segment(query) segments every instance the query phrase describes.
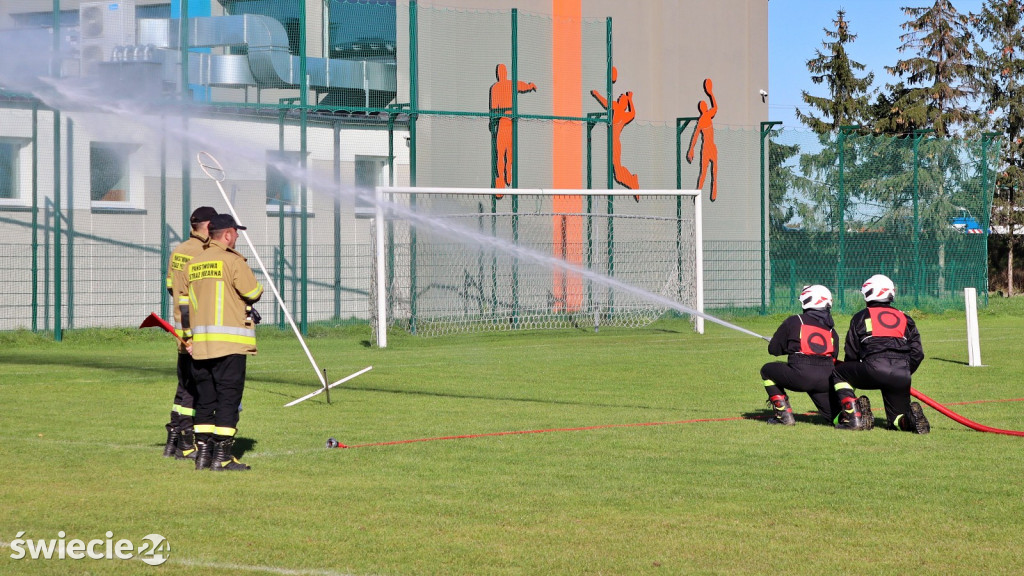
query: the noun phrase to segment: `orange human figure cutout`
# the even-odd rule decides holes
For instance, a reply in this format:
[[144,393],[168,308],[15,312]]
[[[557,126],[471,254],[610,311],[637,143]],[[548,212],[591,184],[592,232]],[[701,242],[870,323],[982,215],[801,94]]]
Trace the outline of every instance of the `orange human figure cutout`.
[[[636,114],[633,102],[633,93],[629,91],[620,95],[612,105],[612,120],[611,124],[612,136],[612,156],[614,175],[614,180],[626,188],[634,190],[639,189],[638,177],[622,165],[621,158],[621,145],[620,136],[624,127],[635,119]],[[608,109],[607,99],[597,90],[592,90],[591,95],[600,103],[603,108]],[[617,67],[612,67],[612,83],[617,82]],[[639,195],[635,195],[634,199],[639,203]]]
[[714,202],[717,197],[717,187],[718,151],[714,139],[713,119],[717,113],[718,109],[716,100],[713,94],[712,80],[708,78],[703,82],[704,90],[710,101],[710,108],[708,102],[701,100],[698,104],[699,116],[696,127],[691,140],[686,158],[690,164],[693,160],[695,147],[698,135],[702,138],[700,161],[701,170],[696,187],[702,189],[707,175],[708,167],[711,166],[712,191],[709,199]]
[[[510,116],[513,106],[512,80],[507,78],[507,70],[505,64],[497,64],[496,69],[496,82],[490,87],[489,102],[489,107],[491,115],[490,128],[494,145],[493,165],[492,174],[494,178],[494,188],[501,189],[510,187],[512,183],[512,169],[513,159],[512,140],[513,124]],[[537,86],[533,83],[519,81],[516,88],[519,93],[525,93],[537,90]],[[496,194],[497,198],[501,198],[503,194]]]

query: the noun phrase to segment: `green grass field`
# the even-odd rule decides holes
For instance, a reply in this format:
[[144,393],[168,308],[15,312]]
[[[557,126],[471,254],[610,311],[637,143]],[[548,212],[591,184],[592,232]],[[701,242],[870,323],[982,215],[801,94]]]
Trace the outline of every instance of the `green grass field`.
[[[975,432],[925,408],[933,429],[927,437],[889,431],[841,432],[802,416],[796,428],[768,427],[758,367],[769,359],[764,341],[710,324],[702,337],[677,318],[640,330],[538,332],[421,339],[394,333],[385,351],[371,346],[369,328],[314,329],[308,345],[332,382],[371,364],[374,370],[334,389],[330,406],[322,395],[289,409],[282,405],[312,390],[317,378],[293,336],[261,327],[259,355],[251,359],[237,446],[253,469],[244,473],[195,472],[188,463],[160,457],[175,381],[173,340],[156,330],[69,331],[61,344],[28,333],[0,333],[0,574],[572,575],[579,574],[1016,574],[1024,573],[1024,438]],[[916,315],[927,357],[914,382],[915,387],[970,419],[998,428],[1023,429],[1024,302],[993,300],[980,319],[984,367],[968,368],[963,314]],[[137,544],[149,533],[164,535],[172,548],[168,562],[152,568],[137,560],[12,560],[13,539],[56,539],[61,531],[70,539],[128,539]],[[746,328],[769,336],[783,317],[731,319]],[[402,440],[554,429],[547,432],[378,445]],[[323,444],[330,435],[353,448],[327,450]],[[812,409],[806,396],[793,397],[798,413]],[[868,393],[881,416],[881,396]],[[849,317],[836,318],[842,337]]]

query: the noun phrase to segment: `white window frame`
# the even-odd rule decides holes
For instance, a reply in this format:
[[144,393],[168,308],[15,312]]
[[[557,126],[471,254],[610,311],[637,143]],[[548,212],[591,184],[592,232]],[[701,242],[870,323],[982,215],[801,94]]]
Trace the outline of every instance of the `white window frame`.
[[[142,146],[136,143],[123,142],[89,141],[89,196],[92,209],[142,209],[144,195],[143,191],[144,185],[142,170],[137,169],[137,154]],[[127,185],[125,191],[125,200],[96,200],[92,198],[92,153],[94,145],[121,149],[125,152]]]
[[0,145],[18,146],[18,150],[14,160],[15,164],[14,168],[16,172],[13,183],[15,196],[11,198],[0,198],[0,207],[22,207],[30,205],[30,193],[32,186],[32,177],[31,138],[7,137],[0,137]]

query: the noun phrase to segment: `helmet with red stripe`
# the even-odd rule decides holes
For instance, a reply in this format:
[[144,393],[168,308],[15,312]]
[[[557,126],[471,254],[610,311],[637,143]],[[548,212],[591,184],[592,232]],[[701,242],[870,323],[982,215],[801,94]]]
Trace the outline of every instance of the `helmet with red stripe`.
[[803,310],[813,309],[828,310],[831,308],[833,301],[832,295],[828,288],[821,285],[811,285],[803,288],[799,298]]
[[891,279],[884,275],[878,274],[867,279],[862,286],[861,291],[866,302],[892,302],[895,297],[895,287]]

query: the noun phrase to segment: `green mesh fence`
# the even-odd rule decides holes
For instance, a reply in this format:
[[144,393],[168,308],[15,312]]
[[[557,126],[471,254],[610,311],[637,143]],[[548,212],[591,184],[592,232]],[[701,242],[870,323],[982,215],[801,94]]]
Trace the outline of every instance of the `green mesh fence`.
[[926,133],[898,138],[862,135],[850,130],[833,137],[821,137],[809,132],[783,131],[771,137],[773,161],[769,184],[775,189],[769,215],[771,282],[767,304],[789,305],[789,296],[803,284],[822,283],[832,288],[838,309],[850,310],[860,305],[859,287],[865,278],[880,272],[893,278],[903,302],[922,309],[943,309],[960,306],[964,287],[973,287],[983,294],[987,291],[987,229],[994,175],[991,168],[998,153],[998,141],[937,139]]
[[[0,329],[60,330],[93,326],[132,326],[151,311],[171,312],[162,281],[169,252],[186,234],[188,215],[201,204],[226,209],[215,184],[200,172],[193,158],[200,149],[216,154],[228,171],[225,186],[284,300],[304,329],[312,322],[370,321],[372,261],[370,190],[379,185],[490,188],[501,180],[522,187],[694,189],[702,175],[701,154],[714,142],[719,160],[704,176],[704,303],[710,311],[764,313],[793,310],[792,298],[805,283],[822,283],[833,289],[838,307],[848,312],[859,305],[858,286],[871,273],[891,275],[905,303],[926,310],[961,308],[963,287],[976,287],[985,295],[988,217],[1000,142],[996,139],[941,140],[927,134],[899,138],[872,136],[853,130],[823,138],[809,132],[715,125],[713,133],[695,139],[697,102],[674,122],[631,122],[613,130],[602,99],[616,102],[634,92],[633,106],[644,109],[644,88],[611,81],[611,25],[605,18],[579,21],[579,57],[554,50],[560,24],[547,15],[518,11],[451,10],[405,2],[331,0],[323,3],[246,0],[211,4],[210,13],[188,14],[190,25],[181,30],[167,6],[132,5],[132,12],[92,11],[93,3],[60,3],[27,1],[4,5],[0,44],[13,43],[24,56],[16,73],[0,63],[0,226],[7,244],[1,250]],[[566,102],[556,99],[560,68],[579,69],[579,93]],[[632,198],[598,200],[603,211],[629,213]],[[543,246],[553,232],[539,225],[524,243]],[[283,326],[284,316],[267,300],[263,318]],[[492,91],[503,78],[506,92]]]

